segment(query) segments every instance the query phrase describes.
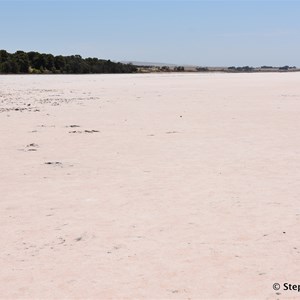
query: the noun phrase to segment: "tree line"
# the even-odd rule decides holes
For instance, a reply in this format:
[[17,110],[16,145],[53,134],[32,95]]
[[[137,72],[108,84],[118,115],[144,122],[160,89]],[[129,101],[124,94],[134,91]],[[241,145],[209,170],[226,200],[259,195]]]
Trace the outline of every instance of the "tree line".
[[83,58],[79,55],[65,56],[60,55],[56,56],[49,54],[42,53],[31,51],[32,52],[17,51],[14,53],[9,53],[5,50],[0,50],[0,73],[5,74],[79,74],[113,73],[132,73],[137,72],[137,68],[131,64],[116,63],[109,60],[105,60],[96,58]]

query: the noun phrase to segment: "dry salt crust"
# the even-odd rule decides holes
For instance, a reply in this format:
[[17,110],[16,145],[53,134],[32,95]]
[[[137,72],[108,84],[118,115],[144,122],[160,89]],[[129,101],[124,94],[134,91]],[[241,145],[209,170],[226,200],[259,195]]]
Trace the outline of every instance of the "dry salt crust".
[[273,291],[273,282],[300,284],[300,210],[299,206],[300,180],[300,73],[271,73],[267,74],[178,74],[54,76],[0,76],[0,158],[1,162],[0,183],[1,264],[0,273],[0,299],[283,299],[300,297],[296,291]]

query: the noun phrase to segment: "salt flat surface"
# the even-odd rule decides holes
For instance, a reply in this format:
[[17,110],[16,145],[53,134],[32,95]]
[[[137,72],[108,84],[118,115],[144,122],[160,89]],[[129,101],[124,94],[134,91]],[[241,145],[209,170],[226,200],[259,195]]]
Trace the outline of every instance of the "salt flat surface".
[[274,282],[300,284],[300,209],[299,205],[300,185],[300,73],[250,74],[194,74],[94,75],[0,76],[0,83],[0,224],[1,228],[0,243],[0,299],[277,299],[295,298],[300,295],[294,291],[274,291],[272,287]]

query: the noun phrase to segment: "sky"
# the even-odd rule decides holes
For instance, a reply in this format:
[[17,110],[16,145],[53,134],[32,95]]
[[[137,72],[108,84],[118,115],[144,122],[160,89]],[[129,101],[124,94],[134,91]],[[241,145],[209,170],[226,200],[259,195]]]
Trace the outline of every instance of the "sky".
[[66,0],[32,1],[0,0],[0,48],[12,53],[18,50],[67,55],[78,54],[84,57],[95,57],[117,61],[134,61],[172,63],[182,65],[217,66],[258,66],[265,65],[280,66],[287,65],[300,67],[300,1],[281,0],[242,0],[236,1],[196,0],[190,1],[170,0],[110,1]]

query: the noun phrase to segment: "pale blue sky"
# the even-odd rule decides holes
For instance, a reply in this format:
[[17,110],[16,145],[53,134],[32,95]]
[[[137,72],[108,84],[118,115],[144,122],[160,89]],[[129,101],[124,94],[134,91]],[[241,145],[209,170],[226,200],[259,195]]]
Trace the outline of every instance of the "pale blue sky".
[[11,52],[18,50],[35,51],[64,55],[73,54],[116,60],[159,62],[216,66],[247,65],[255,66],[266,65],[293,65],[300,66],[300,1],[271,1],[248,1],[244,0],[236,1],[177,1],[168,0],[164,1],[90,1],[70,0],[60,1],[56,0],[48,1],[6,1],[0,0],[0,49],[5,49]]

